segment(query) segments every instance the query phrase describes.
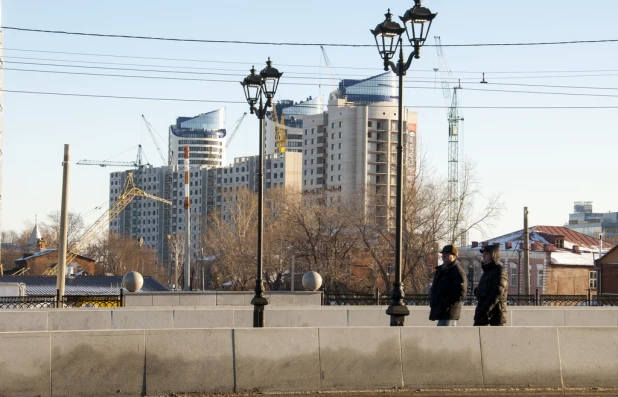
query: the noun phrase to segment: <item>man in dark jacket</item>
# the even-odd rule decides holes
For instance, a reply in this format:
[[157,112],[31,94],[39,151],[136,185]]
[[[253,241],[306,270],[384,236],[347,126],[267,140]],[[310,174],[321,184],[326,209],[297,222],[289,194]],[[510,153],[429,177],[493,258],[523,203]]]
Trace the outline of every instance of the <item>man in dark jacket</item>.
[[501,326],[506,323],[506,319],[508,284],[507,274],[504,268],[498,264],[500,260],[500,249],[498,245],[489,245],[479,250],[483,254],[482,267],[483,273],[480,279],[479,284],[475,291],[478,302],[474,318],[474,326]]
[[457,326],[457,322],[460,317],[462,301],[465,296],[467,289],[467,282],[465,273],[457,259],[458,253],[457,247],[453,245],[445,245],[441,252],[443,264],[436,269],[430,293],[430,314],[429,319],[432,321],[438,321],[438,326]]

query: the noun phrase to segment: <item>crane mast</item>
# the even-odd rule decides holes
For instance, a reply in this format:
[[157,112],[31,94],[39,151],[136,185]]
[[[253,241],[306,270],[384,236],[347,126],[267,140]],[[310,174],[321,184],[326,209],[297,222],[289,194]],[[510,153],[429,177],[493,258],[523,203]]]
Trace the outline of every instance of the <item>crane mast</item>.
[[458,228],[462,219],[460,219],[459,180],[459,122],[464,120],[459,114],[458,103],[457,90],[462,89],[461,85],[451,88],[449,82],[452,77],[452,73],[445,59],[440,36],[435,36],[436,48],[437,53],[442,69],[442,79],[441,83],[444,97],[448,105],[447,120],[448,118],[448,238],[450,243],[454,243],[459,233]]
[[[87,247],[97,235],[105,229],[113,219],[117,217],[131,202],[135,197],[144,197],[171,205],[171,201],[152,195],[136,187],[133,180],[133,174],[129,172],[125,181],[122,192],[115,203],[98,219],[93,224],[75,244],[67,254],[66,264],[70,264],[73,261],[80,251]],[[52,275],[56,274],[57,265],[54,265],[45,271],[43,275]]]
[[247,115],[247,112],[244,112],[243,114],[237,121],[234,128],[226,142],[225,145],[226,149],[229,146],[236,134],[240,127],[240,126]]
[[144,121],[148,131],[153,141],[160,156],[163,165],[169,164],[166,161],[162,151],[158,143],[157,142],[153,132],[153,128],[149,121],[147,120],[143,114],[142,113],[142,117]]

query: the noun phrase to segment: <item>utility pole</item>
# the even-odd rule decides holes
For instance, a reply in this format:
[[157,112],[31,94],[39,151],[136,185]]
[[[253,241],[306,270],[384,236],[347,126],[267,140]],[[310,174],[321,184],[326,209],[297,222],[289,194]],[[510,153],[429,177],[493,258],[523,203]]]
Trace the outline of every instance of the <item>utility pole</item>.
[[530,288],[530,271],[529,250],[530,246],[528,226],[528,208],[524,206],[524,237],[523,235],[524,243],[523,241],[524,249],[524,295],[531,295]]
[[184,191],[185,195],[184,199],[185,219],[185,247],[184,280],[184,284],[183,291],[190,291],[190,276],[191,278],[190,269],[191,259],[190,254],[191,240],[190,221],[191,217],[190,198],[190,175],[189,146],[184,146]]
[[70,148],[68,144],[64,144],[63,173],[63,179],[61,205],[60,232],[60,239],[58,253],[58,259],[56,275],[57,275],[57,289],[59,292],[59,298],[58,307],[62,307],[62,301],[64,300],[65,290],[65,277],[67,262],[66,264],[68,242],[67,240],[68,218],[68,196],[69,172]]

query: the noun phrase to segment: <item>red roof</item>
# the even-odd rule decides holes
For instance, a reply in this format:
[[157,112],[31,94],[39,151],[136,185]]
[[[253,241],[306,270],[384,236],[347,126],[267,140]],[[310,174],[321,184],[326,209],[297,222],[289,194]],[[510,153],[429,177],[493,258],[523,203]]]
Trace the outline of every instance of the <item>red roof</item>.
[[[561,226],[542,226],[534,226],[531,231],[535,231],[541,233],[545,233],[553,235],[560,235],[565,237],[565,241],[567,241],[582,248],[598,247],[599,239],[578,232]],[[614,247],[614,245],[603,240],[603,249],[610,249]]]

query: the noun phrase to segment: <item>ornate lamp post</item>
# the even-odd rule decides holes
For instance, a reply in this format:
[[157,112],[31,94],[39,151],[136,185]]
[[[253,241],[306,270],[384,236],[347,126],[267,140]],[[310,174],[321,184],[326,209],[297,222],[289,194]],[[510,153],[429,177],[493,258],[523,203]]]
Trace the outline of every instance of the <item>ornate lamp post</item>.
[[[420,48],[424,45],[433,20],[437,15],[421,5],[421,0],[415,0],[415,6],[408,10],[400,19],[404,24],[403,28],[396,22],[392,21],[392,15],[389,9],[386,15],[386,19],[371,31],[375,38],[379,53],[384,61],[384,70],[388,71],[389,67],[399,78],[398,119],[397,164],[396,212],[395,280],[393,284],[392,301],[386,312],[391,317],[390,326],[404,326],[405,316],[409,315],[409,311],[403,301],[404,293],[401,279],[403,226],[403,195],[402,191],[404,184],[403,149],[403,78],[410,66],[413,58],[420,59]],[[402,35],[405,31],[413,50],[406,61],[404,57]],[[399,47],[399,58],[396,65],[391,61]]]
[[[264,222],[263,218],[264,190],[264,176],[263,172],[264,164],[264,119],[268,108],[273,106],[272,101],[278,86],[279,80],[283,73],[272,67],[272,63],[270,59],[266,62],[267,66],[258,74],[253,66],[250,73],[241,83],[244,90],[246,99],[250,107],[251,114],[255,113],[259,120],[259,131],[258,186],[258,225],[257,272],[255,294],[251,302],[254,306],[253,327],[264,327],[264,307],[269,303],[264,296],[263,273],[263,230]],[[265,96],[266,102],[262,101]]]

